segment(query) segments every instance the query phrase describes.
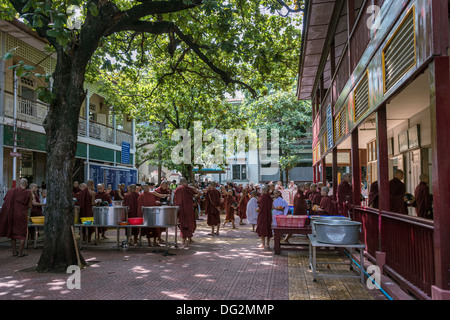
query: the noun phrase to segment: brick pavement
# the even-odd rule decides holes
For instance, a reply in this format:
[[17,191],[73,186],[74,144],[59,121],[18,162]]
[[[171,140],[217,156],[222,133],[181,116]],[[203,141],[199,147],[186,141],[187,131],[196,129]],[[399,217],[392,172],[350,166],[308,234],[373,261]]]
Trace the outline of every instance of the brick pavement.
[[[259,239],[249,226],[239,226],[234,230],[229,227],[221,228],[221,236],[208,236],[210,230],[204,221],[198,221],[198,227],[194,237],[195,243],[185,250],[179,243],[179,248],[170,247],[169,252],[175,254],[166,256],[153,252],[155,248],[148,247],[144,238],[142,247],[133,247],[128,251],[124,249],[116,250],[115,231],[111,230],[107,232],[108,240],[100,240],[97,246],[91,245],[83,247],[82,255],[91,265],[81,271],[81,289],[68,289],[66,284],[69,274],[42,274],[30,271],[37,262],[41,253],[42,243],[34,250],[31,245],[26,251],[29,255],[22,258],[12,257],[9,242],[0,241],[0,300],[24,299],[29,300],[153,300],[363,300],[384,299],[378,292],[369,292],[355,279],[331,278],[319,278],[317,283],[313,283],[311,273],[308,267],[308,252],[283,252],[282,256],[275,256],[271,250],[258,249]],[[330,253],[319,256],[322,261],[335,261],[340,258]],[[352,273],[345,266],[333,266],[328,272],[338,272]],[[172,230],[169,234],[169,242],[174,239]],[[124,239],[124,231],[120,232]]]

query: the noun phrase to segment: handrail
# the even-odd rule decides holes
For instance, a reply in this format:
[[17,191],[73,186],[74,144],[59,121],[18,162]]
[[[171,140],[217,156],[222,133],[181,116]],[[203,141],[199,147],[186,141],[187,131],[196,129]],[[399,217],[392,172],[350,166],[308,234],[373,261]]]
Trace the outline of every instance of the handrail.
[[426,219],[405,215],[400,214],[386,211],[381,211],[383,217],[388,218],[399,221],[411,224],[416,226],[421,227],[428,229],[434,230],[434,221]]

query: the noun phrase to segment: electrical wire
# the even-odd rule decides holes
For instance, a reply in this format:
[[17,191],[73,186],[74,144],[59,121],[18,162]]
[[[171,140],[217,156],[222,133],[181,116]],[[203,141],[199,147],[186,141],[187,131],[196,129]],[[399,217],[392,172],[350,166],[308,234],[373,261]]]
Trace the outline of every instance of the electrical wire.
[[368,278],[372,280],[372,281],[378,288],[388,299],[389,300],[394,300],[386,291],[381,288],[375,280],[375,279],[371,278],[373,277],[371,276],[351,257],[350,256],[347,251],[344,251],[347,256],[361,269],[362,269],[365,274]]

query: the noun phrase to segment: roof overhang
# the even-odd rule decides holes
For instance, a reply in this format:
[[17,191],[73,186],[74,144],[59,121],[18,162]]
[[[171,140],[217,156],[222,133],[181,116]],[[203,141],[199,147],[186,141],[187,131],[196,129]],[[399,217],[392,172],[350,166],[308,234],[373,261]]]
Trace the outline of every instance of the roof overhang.
[[[37,32],[33,30],[25,24],[18,19],[14,19],[10,21],[0,19],[0,31],[1,31],[11,36],[20,40],[25,43],[46,54],[46,55],[50,54],[45,49],[46,45],[50,43],[45,39],[39,36]],[[51,57],[56,58],[56,53],[53,53]]]
[[333,17],[333,14],[337,0],[306,0],[305,11],[303,25],[303,29],[301,53],[299,69],[299,76],[297,86],[297,95],[299,100],[311,100],[316,80],[318,70],[320,66],[324,49],[327,41],[329,27]]

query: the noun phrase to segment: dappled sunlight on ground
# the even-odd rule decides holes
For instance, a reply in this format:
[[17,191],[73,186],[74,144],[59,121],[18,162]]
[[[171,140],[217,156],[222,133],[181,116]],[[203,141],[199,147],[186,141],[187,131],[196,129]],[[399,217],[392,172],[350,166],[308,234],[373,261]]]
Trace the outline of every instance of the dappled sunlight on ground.
[[[142,246],[133,246],[117,250],[114,229],[108,230],[108,240],[99,240],[98,245],[86,245],[81,252],[88,265],[80,274],[81,289],[69,289],[66,282],[71,274],[37,274],[33,269],[39,258],[42,247],[28,249],[29,256],[20,259],[11,256],[10,244],[0,241],[0,299],[34,299],[129,300],[141,299],[146,300],[250,300],[327,299],[372,299],[361,284],[336,280],[322,280],[317,283],[312,283],[312,275],[307,263],[308,256],[306,252],[284,253],[280,256],[274,255],[272,250],[259,249],[260,240],[248,225],[233,229],[229,227],[221,228],[219,236],[208,236],[210,230],[204,221],[197,221],[197,229],[193,237],[194,242],[187,248],[175,247],[173,230],[169,232],[169,255],[164,255],[165,247],[148,247],[146,239],[142,239]],[[336,259],[331,256],[322,259]],[[292,241],[299,240],[294,237]]]

